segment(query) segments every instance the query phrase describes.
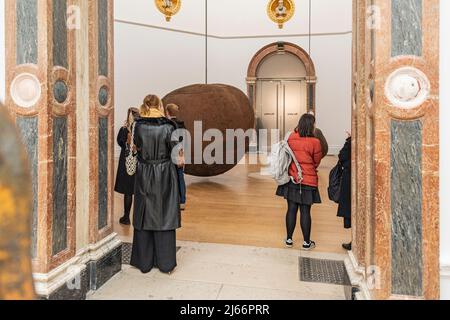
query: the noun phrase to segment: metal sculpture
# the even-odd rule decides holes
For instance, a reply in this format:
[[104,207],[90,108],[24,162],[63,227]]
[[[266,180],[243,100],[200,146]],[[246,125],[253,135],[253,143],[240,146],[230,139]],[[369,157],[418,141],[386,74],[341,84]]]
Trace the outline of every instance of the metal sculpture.
[[[216,176],[224,173],[232,169],[243,158],[244,154],[238,150],[238,139],[234,138],[234,147],[232,151],[234,152],[232,164],[226,158],[227,143],[229,147],[231,141],[226,139],[227,128],[234,131],[241,129],[245,132],[250,129],[254,129],[254,124],[255,118],[253,109],[250,104],[248,97],[240,90],[231,86],[219,84],[204,85],[203,83],[186,87],[176,90],[169,94],[163,99],[164,105],[171,103],[177,104],[180,108],[180,114],[179,118],[184,121],[187,129],[191,136],[191,144],[190,149],[185,152],[189,153],[191,161],[195,161],[194,150],[194,141],[202,140],[202,152],[213,142],[209,141],[203,141],[203,135],[209,129],[216,129],[221,132],[224,138],[223,145],[224,154],[215,156],[220,158],[216,163],[210,164],[205,163],[204,158],[201,164],[187,164],[185,170],[187,174],[196,176],[205,177]],[[202,129],[200,138],[199,132],[195,132],[195,122],[201,123]],[[246,151],[248,151],[249,139],[245,139]]]

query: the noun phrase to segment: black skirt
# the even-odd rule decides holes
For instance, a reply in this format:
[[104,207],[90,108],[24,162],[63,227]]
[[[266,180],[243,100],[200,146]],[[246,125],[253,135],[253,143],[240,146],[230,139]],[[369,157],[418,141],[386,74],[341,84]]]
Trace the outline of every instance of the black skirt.
[[114,190],[118,193],[126,195],[134,195],[135,175],[131,176],[127,174],[126,167],[126,149],[123,148],[120,155],[117,172],[115,186]]
[[318,203],[322,203],[319,191],[317,187],[313,187],[304,185],[301,185],[301,194],[300,191],[300,185],[294,184],[291,180],[290,182],[277,188],[276,195],[282,197],[287,200],[303,205],[312,205]]

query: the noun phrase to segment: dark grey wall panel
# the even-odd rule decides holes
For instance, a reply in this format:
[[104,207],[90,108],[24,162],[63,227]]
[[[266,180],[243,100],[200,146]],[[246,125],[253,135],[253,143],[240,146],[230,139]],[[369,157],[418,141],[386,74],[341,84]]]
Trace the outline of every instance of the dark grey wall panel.
[[17,17],[16,36],[17,45],[16,52],[16,62],[18,65],[25,64],[37,64],[38,60],[38,21],[37,17],[38,15],[38,0],[16,0],[16,19]]
[[67,51],[68,47],[67,42],[67,0],[53,0],[53,62],[55,66],[60,66],[68,69],[68,56]]
[[109,72],[108,67],[108,0],[98,0],[98,25],[99,31],[98,42],[98,46],[99,74],[103,76],[107,77]]
[[101,106],[106,106],[108,102],[109,98],[109,94],[108,89],[106,86],[103,86],[99,91],[99,102]]
[[393,57],[401,55],[412,55],[421,56],[422,54],[423,43],[422,38],[422,0],[392,0],[392,55]]
[[53,160],[54,164],[53,171],[53,214],[52,237],[53,256],[67,249],[67,242],[68,194],[68,156],[67,125],[67,117],[55,117],[53,121]]
[[37,257],[37,233],[38,211],[37,213],[38,205],[38,132],[38,121],[37,117],[17,117],[17,126],[21,134],[23,142],[27,151],[31,170],[32,186],[32,242],[31,249],[33,258]]
[[108,118],[100,118],[99,123],[99,128],[98,171],[98,224],[99,230],[107,226],[108,212]]
[[57,102],[62,104],[63,103],[66,101],[68,96],[69,90],[66,83],[62,80],[59,80],[55,82],[53,90],[54,97]]
[[392,171],[391,182],[392,237],[392,294],[415,296],[422,296],[423,292],[422,279],[423,269],[422,246],[422,142],[422,123],[418,121],[401,121],[393,120],[391,126],[391,167]]

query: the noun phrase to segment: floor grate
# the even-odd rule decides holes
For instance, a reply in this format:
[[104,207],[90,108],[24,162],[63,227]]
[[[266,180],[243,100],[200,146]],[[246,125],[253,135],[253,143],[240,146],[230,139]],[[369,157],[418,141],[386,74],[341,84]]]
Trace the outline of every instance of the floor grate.
[[314,259],[310,258],[300,257],[299,266],[300,281],[309,282],[331,284],[339,285],[350,286],[350,281],[343,261],[339,261],[318,259]]
[[[131,260],[132,247],[132,243],[125,243],[125,241],[122,245],[122,264],[125,265],[129,265]],[[177,252],[182,248],[178,247],[177,247]]]
[[123,243],[122,246],[122,264],[127,265],[129,265],[131,260],[132,243]]

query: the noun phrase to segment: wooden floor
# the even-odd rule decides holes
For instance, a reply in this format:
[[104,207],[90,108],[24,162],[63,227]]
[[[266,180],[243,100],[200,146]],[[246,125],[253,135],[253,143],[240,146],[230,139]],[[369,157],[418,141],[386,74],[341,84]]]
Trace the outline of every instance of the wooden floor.
[[[276,185],[269,177],[260,175],[261,166],[257,165],[240,164],[227,174],[211,178],[186,177],[187,182],[188,196],[187,210],[182,213],[182,228],[178,232],[178,240],[214,243],[244,245],[259,247],[278,248],[284,248],[283,240],[286,236],[285,225],[286,204],[284,199],[275,196]],[[343,229],[343,220],[336,217],[337,206],[328,200],[327,193],[328,173],[338,160],[334,157],[327,157],[322,163],[319,174],[320,180],[320,190],[323,203],[319,205],[315,205],[312,210],[313,220],[312,238],[317,244],[317,252],[343,253],[341,243],[350,241],[351,231]],[[130,239],[132,234],[132,228],[120,226],[117,222],[123,211],[122,196],[116,194],[115,211],[115,231],[125,238]],[[299,248],[302,242],[301,230],[298,225],[294,237],[295,247]]]

